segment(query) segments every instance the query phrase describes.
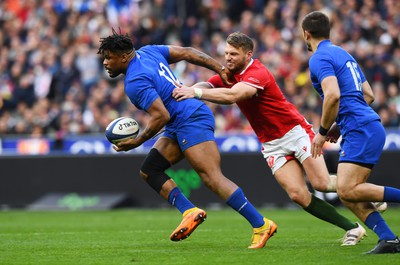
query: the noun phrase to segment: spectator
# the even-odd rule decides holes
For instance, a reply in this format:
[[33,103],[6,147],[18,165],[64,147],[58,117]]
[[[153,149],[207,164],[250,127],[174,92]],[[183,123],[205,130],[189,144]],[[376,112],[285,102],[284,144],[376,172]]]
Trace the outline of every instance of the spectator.
[[[208,1],[196,0],[193,10],[193,1],[161,0],[137,1],[119,0],[107,1],[71,1],[8,0],[0,2],[0,95],[3,100],[3,106],[0,110],[0,134],[39,134],[63,136],[70,134],[95,133],[102,132],[113,118],[124,115],[134,117],[144,125],[146,116],[136,110],[122,98],[123,84],[120,80],[109,80],[102,69],[101,60],[96,53],[99,37],[108,35],[112,26],[117,27],[134,37],[136,48],[149,43],[161,43],[194,46],[223,62],[224,41],[227,35],[237,30],[245,32],[255,40],[256,48],[255,53],[274,75],[290,101],[296,105],[311,123],[318,125],[320,101],[308,82],[307,55],[298,27],[300,18],[312,10],[323,10],[330,15],[333,25],[331,34],[333,42],[337,42],[353,54],[360,63],[366,76],[376,89],[377,100],[372,107],[381,115],[385,127],[399,127],[400,103],[399,95],[400,75],[400,2],[391,0],[333,1],[329,3],[321,0],[303,1],[294,0],[286,1],[272,0],[234,1],[222,0]],[[229,106],[216,106],[210,103],[210,107],[215,112],[217,133],[248,132],[248,123]],[[189,85],[205,79],[210,73],[204,69],[183,63],[172,66],[180,80]]]

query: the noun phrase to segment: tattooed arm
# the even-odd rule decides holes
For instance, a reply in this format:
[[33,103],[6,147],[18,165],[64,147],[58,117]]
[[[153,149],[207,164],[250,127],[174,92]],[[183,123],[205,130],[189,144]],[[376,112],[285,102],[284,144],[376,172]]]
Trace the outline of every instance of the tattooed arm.
[[231,76],[230,72],[221,64],[213,58],[206,54],[194,48],[191,47],[169,46],[170,58],[169,63],[172,64],[184,60],[190,63],[207,68],[219,74],[221,78],[224,83],[229,85],[233,84],[229,80]]

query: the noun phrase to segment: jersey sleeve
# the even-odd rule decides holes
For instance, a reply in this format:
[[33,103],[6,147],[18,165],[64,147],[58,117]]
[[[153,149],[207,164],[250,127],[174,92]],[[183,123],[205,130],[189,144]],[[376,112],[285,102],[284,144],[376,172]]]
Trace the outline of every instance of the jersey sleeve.
[[267,71],[268,74],[265,73],[265,69],[259,68],[254,68],[256,69],[249,69],[243,76],[241,82],[245,83],[246,84],[262,90],[270,84],[270,82],[275,82],[273,78],[271,78],[270,73]]
[[150,45],[150,46],[153,50],[154,53],[154,50],[157,50],[167,61],[168,62],[170,58],[170,56],[169,49],[167,45]]
[[215,75],[211,77],[206,81],[214,88],[221,87],[226,87],[226,85],[224,85],[219,75]]

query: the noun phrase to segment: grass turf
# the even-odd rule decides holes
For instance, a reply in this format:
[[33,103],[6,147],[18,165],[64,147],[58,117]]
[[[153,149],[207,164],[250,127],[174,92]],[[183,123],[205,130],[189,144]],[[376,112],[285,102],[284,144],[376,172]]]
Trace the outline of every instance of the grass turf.
[[[218,264],[359,264],[367,265],[398,264],[400,254],[374,255],[362,255],[374,247],[377,241],[376,235],[367,229],[368,236],[359,245],[351,247],[340,247],[340,238],[344,235],[344,231],[327,223],[320,221],[301,210],[282,210],[260,209],[263,214],[272,219],[278,224],[278,231],[264,249],[254,250],[247,249],[252,233],[250,225],[239,215],[230,209],[216,210],[209,210],[207,220],[186,240],[179,242],[169,241],[169,235],[181,220],[179,212],[174,209],[123,209],[125,210],[74,212],[46,212],[8,211],[0,212],[0,265],[20,265],[27,264],[42,265],[115,264],[121,265],[150,264],[194,265],[201,264],[213,265]],[[400,234],[400,208],[390,208],[383,215],[396,234]],[[347,209],[339,209],[343,214],[356,222],[355,218]]]

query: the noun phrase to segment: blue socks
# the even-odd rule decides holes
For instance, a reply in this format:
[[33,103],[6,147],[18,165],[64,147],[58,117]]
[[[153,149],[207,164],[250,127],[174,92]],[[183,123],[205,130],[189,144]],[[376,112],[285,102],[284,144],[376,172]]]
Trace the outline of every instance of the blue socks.
[[400,190],[395,188],[385,186],[384,189],[384,196],[383,201],[386,202],[400,202]]
[[256,209],[246,198],[241,188],[238,188],[228,199],[226,202],[229,206],[238,212],[249,221],[253,228],[258,228],[265,224],[264,223],[263,217]]
[[[396,238],[396,236],[391,230],[384,220],[379,212],[373,212],[366,218],[365,223],[368,227],[369,228],[377,234],[380,240],[390,240]],[[385,186],[384,188],[384,192],[383,201],[388,202],[400,202],[400,190],[395,188]]]
[[[226,203],[231,207],[238,212],[249,221],[253,228],[258,228],[264,225],[264,221],[263,217],[255,208],[245,197],[243,192],[239,187],[228,199]],[[176,207],[182,214],[187,210],[195,207],[183,194],[178,187],[174,187],[176,188],[172,189],[168,197],[168,201],[171,205]]]
[[382,218],[380,213],[375,211],[376,212],[373,212],[366,218],[365,223],[368,227],[369,228],[377,234],[380,240],[390,240],[396,238],[396,236],[391,230],[388,226],[383,218]]
[[182,214],[187,210],[195,207],[185,196],[180,190],[178,187],[174,187],[176,188],[172,189],[168,197],[168,201],[171,205],[176,207]]
[[[380,241],[381,240],[391,240],[395,238],[396,238],[396,236],[391,230],[382,217],[380,213],[375,211],[370,214],[366,219],[364,223],[373,231],[378,235]],[[385,186],[384,189],[383,201],[386,202],[400,202],[400,190],[395,188]]]

